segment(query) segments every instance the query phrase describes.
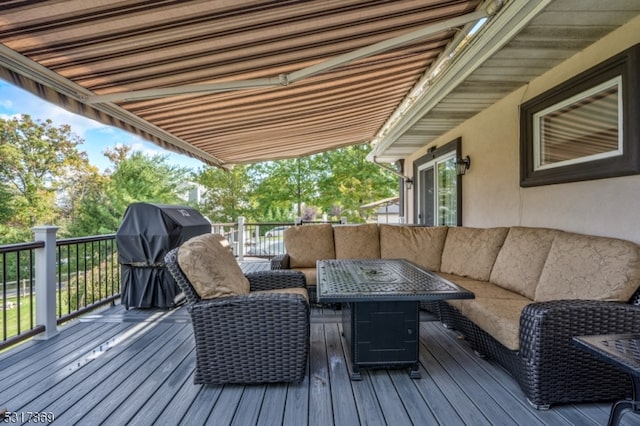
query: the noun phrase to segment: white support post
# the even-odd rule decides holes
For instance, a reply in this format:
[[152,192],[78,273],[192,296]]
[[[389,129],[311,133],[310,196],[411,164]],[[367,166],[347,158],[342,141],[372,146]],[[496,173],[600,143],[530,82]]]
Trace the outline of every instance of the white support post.
[[244,224],[245,218],[239,215],[238,220],[238,231],[237,252],[239,261],[244,261],[244,249],[245,237],[244,239],[245,231],[245,226]]
[[58,334],[56,312],[56,234],[58,227],[54,226],[39,226],[32,228],[34,235],[34,241],[44,241],[45,247],[35,250],[35,279],[36,301],[36,323],[45,327],[44,333],[37,335],[34,339],[46,340]]

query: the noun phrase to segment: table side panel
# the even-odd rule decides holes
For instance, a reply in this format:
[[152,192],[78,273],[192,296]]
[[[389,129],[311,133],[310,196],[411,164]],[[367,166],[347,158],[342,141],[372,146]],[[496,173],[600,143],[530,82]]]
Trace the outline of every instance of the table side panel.
[[601,359],[624,370],[628,373],[636,376],[640,376],[640,335],[636,334],[626,335],[607,335],[585,336],[574,337],[574,342],[589,352]]

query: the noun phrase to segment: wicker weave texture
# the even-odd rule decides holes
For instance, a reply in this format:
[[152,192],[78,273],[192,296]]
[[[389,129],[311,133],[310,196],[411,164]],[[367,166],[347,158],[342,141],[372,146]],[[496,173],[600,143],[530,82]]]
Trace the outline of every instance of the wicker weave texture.
[[270,269],[275,270],[286,269],[290,269],[290,265],[289,258],[288,254],[284,254],[275,256],[275,257],[271,259],[270,264]]
[[[200,300],[176,262],[176,248],[166,255],[167,266],[184,292],[188,302],[187,308],[191,316],[196,344],[196,367],[194,383],[199,384],[293,382],[302,381],[306,373],[310,341],[309,305],[302,295],[286,293],[251,293],[244,295],[205,300]],[[305,287],[305,282],[303,273],[293,271],[272,271],[247,274],[252,290],[265,290],[278,288]]]
[[545,408],[553,404],[623,399],[631,395],[631,381],[625,373],[589,355],[572,344],[572,337],[579,335],[622,333],[640,329],[640,308],[629,304],[610,302],[564,300],[529,304],[523,311],[520,324],[520,338],[521,346],[519,351],[511,351],[470,321],[456,309],[443,301],[440,306],[443,322],[460,331],[477,351],[496,361],[512,374],[531,403],[536,407]]

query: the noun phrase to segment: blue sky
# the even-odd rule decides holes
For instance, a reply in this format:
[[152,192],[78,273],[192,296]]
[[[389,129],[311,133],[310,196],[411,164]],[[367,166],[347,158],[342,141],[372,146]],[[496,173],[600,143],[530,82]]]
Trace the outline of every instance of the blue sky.
[[159,154],[168,156],[167,163],[188,167],[194,170],[204,166],[204,163],[184,155],[173,153],[162,148],[137,136],[114,127],[108,126],[72,113],[47,102],[0,79],[0,118],[10,118],[23,114],[28,114],[34,119],[51,119],[56,127],[65,124],[71,125],[72,132],[84,140],[83,144],[78,146],[78,150],[86,152],[91,163],[103,171],[111,164],[102,153],[108,148],[112,148],[119,145],[127,145],[138,151],[151,155]]

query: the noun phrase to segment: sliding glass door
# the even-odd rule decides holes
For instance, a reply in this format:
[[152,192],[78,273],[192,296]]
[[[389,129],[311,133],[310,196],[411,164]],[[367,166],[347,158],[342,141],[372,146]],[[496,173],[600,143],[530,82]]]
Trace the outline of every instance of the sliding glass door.
[[414,223],[430,226],[456,226],[461,224],[461,180],[456,171],[456,162],[459,155],[459,139],[419,159],[414,165],[414,174],[416,178],[415,193],[415,212]]

